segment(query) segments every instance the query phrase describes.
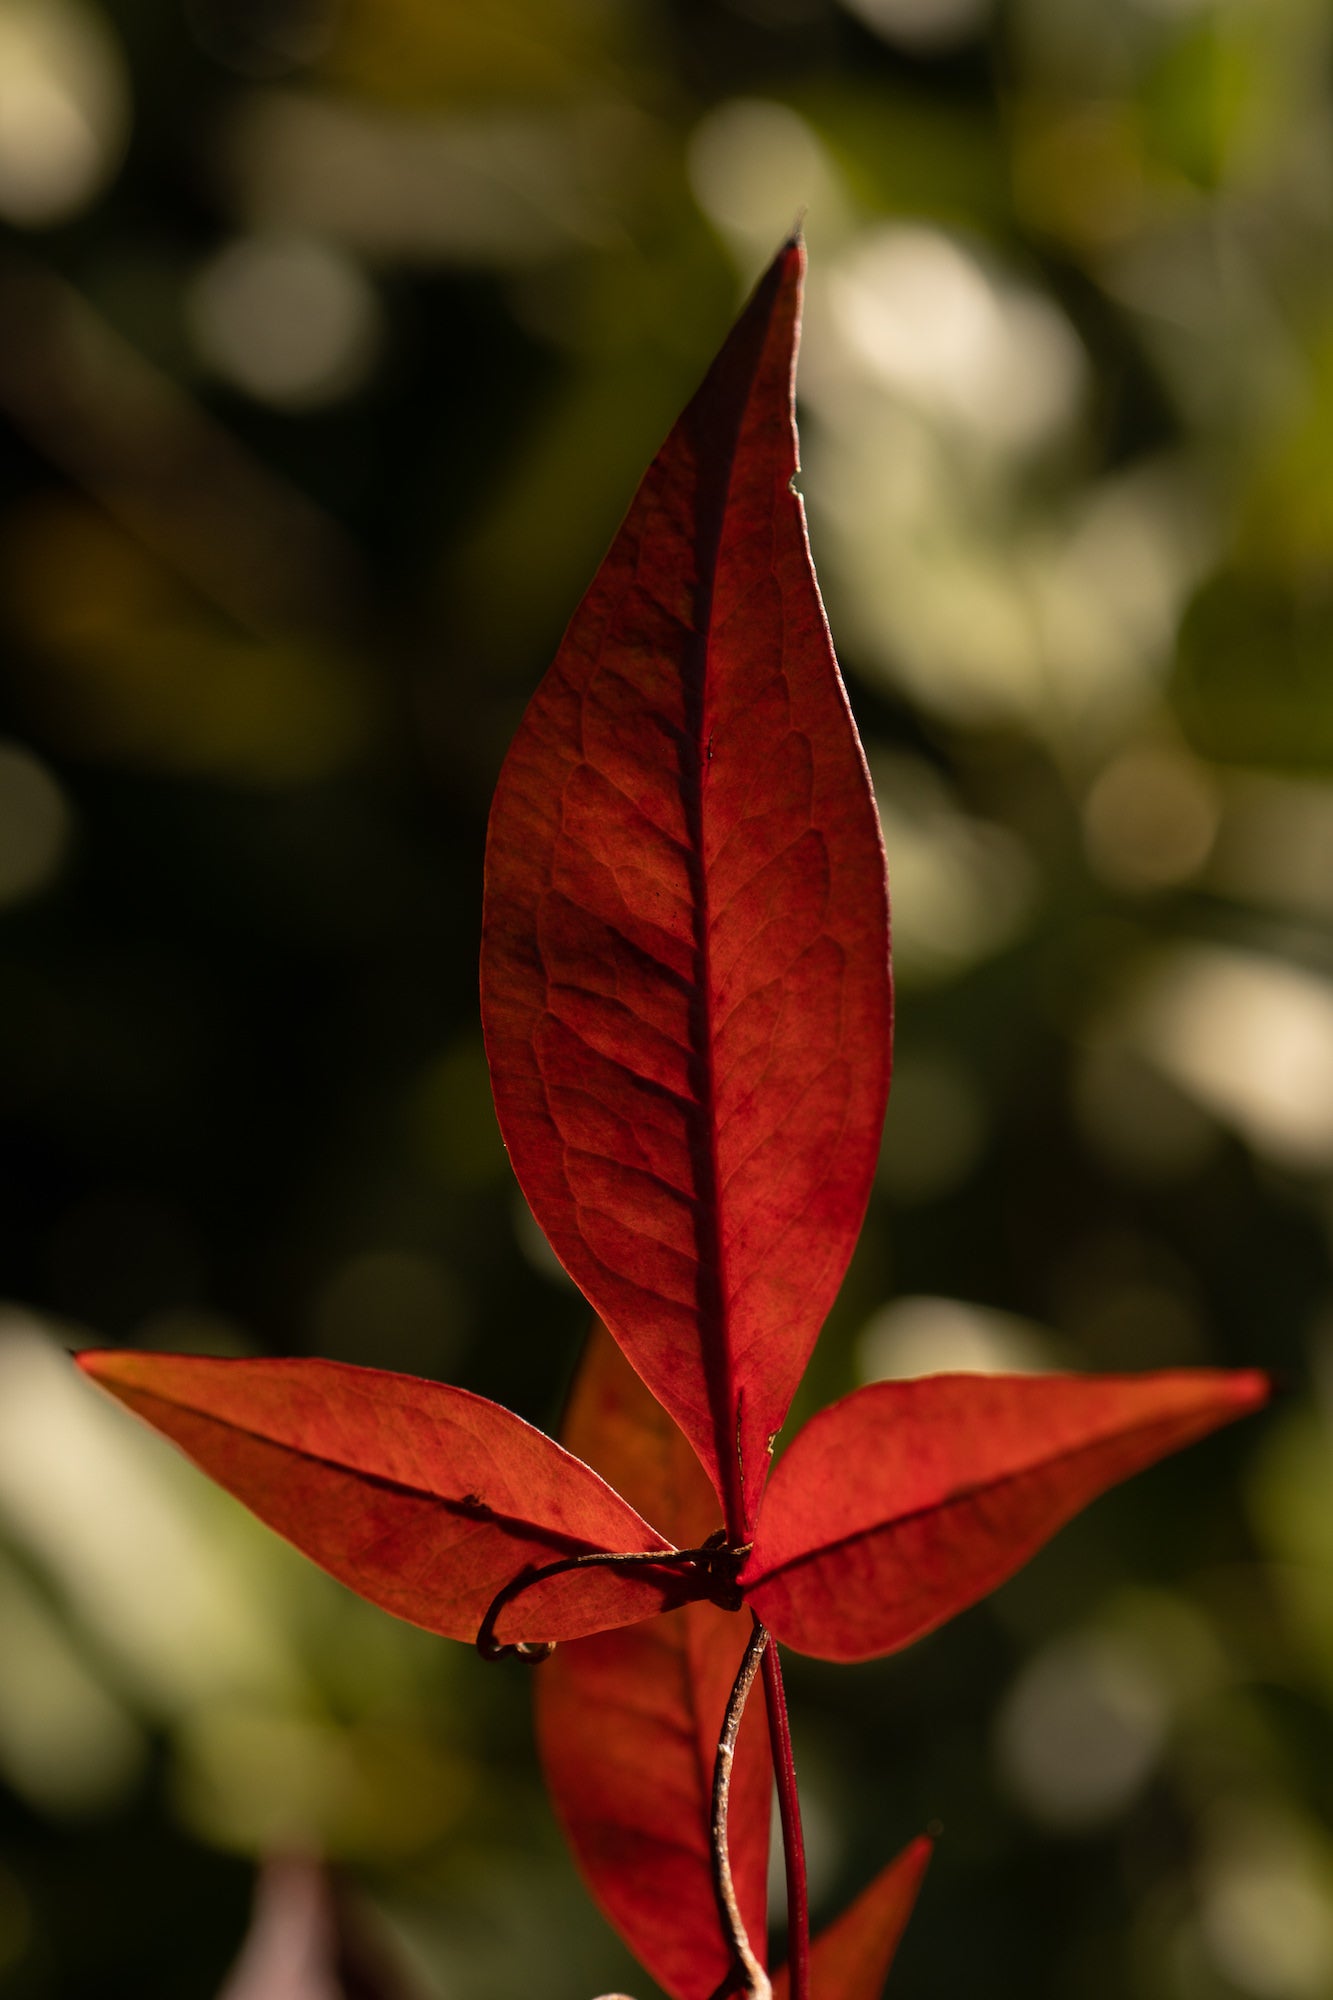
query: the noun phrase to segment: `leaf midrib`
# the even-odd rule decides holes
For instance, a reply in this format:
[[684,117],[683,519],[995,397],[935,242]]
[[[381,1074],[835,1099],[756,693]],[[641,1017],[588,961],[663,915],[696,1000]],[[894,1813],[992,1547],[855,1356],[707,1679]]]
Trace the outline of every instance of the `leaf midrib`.
[[[600,1552],[605,1545],[554,1527],[547,1528],[535,1520],[501,1511],[482,1501],[479,1508],[410,1481],[356,1467],[340,1459],[303,1448],[176,1399],[135,1386],[134,1402],[154,1403],[166,1409],[183,1412],[194,1419],[288,1455],[332,1473],[339,1474],[385,1492],[434,1504],[454,1517],[470,1520],[478,1527],[493,1527],[514,1538],[540,1539],[569,1554]],[[178,1448],[194,1458],[188,1447],[178,1443]]]
[[[1178,1418],[1149,1423],[1055,1454],[1008,1473],[960,1489],[940,1499],[843,1534],[772,1566],[744,1584],[747,1595],[787,1574],[880,1535],[889,1534],[929,1516],[943,1514],[1014,1485],[1038,1473],[1086,1458],[1122,1438],[1131,1437],[1140,1442],[1156,1435],[1171,1436],[1189,1420]],[[1133,1470],[1148,1470],[1150,1464],[1133,1468],[1123,1476],[1130,1477]]]
[[694,950],[700,970],[699,993],[701,1108],[704,1130],[703,1162],[708,1186],[700,1190],[699,1237],[707,1242],[707,1255],[700,1255],[700,1278],[708,1272],[711,1297],[705,1298],[700,1284],[700,1310],[705,1380],[712,1412],[714,1441],[729,1535],[741,1539],[748,1527],[741,1435],[743,1390],[737,1382],[729,1332],[729,1295],[723,1248],[711,936],[712,918],[704,836],[705,790],[711,758],[711,735],[708,731],[716,591],[723,538],[734,488],[741,436],[771,324],[771,310],[749,368],[745,391],[737,400],[732,433],[722,458],[725,466],[711,508],[699,507],[699,528],[695,538],[697,581],[690,654],[695,673],[686,680],[688,734],[696,763],[684,790],[691,849],[691,870],[696,882]]

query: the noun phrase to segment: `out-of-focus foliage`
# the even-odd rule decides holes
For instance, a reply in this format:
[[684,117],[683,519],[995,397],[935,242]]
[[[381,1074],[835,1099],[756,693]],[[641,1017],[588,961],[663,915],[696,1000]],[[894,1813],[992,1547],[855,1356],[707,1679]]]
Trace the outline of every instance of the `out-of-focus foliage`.
[[900,1051],[879,1190],[808,1388],[812,1406],[865,1377],[948,1368],[1267,1362],[1292,1377],[1288,1403],[1103,1503],[988,1605],[882,1666],[791,1675],[819,1917],[932,1818],[946,1834],[893,1977],[903,2000],[976,1992],[1114,2000],[1326,2000],[1333,1987],[1333,835],[1333,15],[1315,0],[489,0],[0,0],[0,626],[0,982],[5,1274],[0,1359],[0,1981],[19,2000],[207,2000],[238,1954],[257,1860],[299,1851],[356,1868],[425,1988],[474,2000],[645,1988],[584,1901],[536,1789],[523,1681],[353,1602],[70,1377],[62,1342],[316,1353],[447,1376],[552,1423],[581,1333],[581,1311],[516,1199],[489,1109],[474,995],[484,809],[508,735],[647,460],[751,277],[804,207],[812,261],[802,381],[806,494],[816,555],[882,803],[896,898]]

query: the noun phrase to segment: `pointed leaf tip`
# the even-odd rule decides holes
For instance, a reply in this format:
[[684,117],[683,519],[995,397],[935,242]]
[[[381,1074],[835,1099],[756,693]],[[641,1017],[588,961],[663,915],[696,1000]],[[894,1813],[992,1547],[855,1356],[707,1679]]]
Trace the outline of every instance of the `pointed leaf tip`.
[[483,1019],[498,1116],[517,1176],[555,1251],[705,1462],[737,1539],[749,1537],[776,1433],[853,1248],[873,1177],[888,1081],[891,1024],[887,896],[878,818],[811,567],[796,473],[792,386],[804,252],[798,239],[780,250],[648,473],[517,734],[498,783],[488,836],[482,966]]
[[[826,1929],[812,1940],[810,1964],[811,2000],[878,2000],[916,1901],[933,1852],[933,1841],[921,1835],[907,1846]],[[773,1978],[773,2000],[790,2000],[790,1978],[785,1965]]]
[[1180,1370],[1135,1376],[944,1376],[870,1384],[820,1413],[799,1433],[773,1473],[755,1547],[740,1581],[756,1613],[784,1643],[824,1659],[858,1660],[896,1651],[979,1599],[1019,1568],[1059,1527],[1107,1487],[1268,1401],[1270,1381],[1259,1371]]
[[[472,1641],[494,1597],[524,1568],[595,1550],[652,1550],[669,1545],[594,1472],[510,1411],[468,1392],[417,1378],[322,1360],[235,1359],[91,1349],[75,1357],[82,1371],[184,1451],[196,1464],[335,1577],[390,1612],[444,1636]],[[677,1594],[645,1574],[594,1568],[570,1572],[517,1598],[498,1624],[501,1641],[567,1639],[654,1614]]]

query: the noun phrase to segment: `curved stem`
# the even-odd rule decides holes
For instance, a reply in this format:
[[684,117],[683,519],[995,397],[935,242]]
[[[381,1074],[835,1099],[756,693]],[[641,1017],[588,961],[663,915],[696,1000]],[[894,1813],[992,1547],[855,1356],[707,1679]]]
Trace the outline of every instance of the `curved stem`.
[[595,1568],[666,1570],[683,1566],[688,1569],[701,1567],[701,1559],[714,1553],[704,1548],[651,1548],[647,1550],[606,1550],[598,1547],[579,1556],[560,1556],[557,1562],[545,1562],[537,1569],[529,1563],[497,1591],[476,1633],[476,1649],[483,1660],[503,1660],[511,1656],[532,1664],[548,1659],[554,1650],[552,1637],[535,1640],[497,1640],[493,1629],[503,1609],[535,1584],[543,1584],[552,1576],[564,1576],[568,1570],[591,1570]]
[[751,1946],[737,1899],[730,1861],[727,1830],[730,1789],[736,1743],[745,1704],[762,1658],[770,1651],[768,1631],[755,1618],[753,1630],[725,1711],[714,1767],[711,1822],[711,1842],[714,1888],[720,1920],[734,1959],[734,1970],[718,1992],[736,1993],[736,1973],[745,1980],[742,1990],[749,2000],[771,2000],[771,1984]]
[[[749,1550],[708,1543],[694,1549],[635,1552],[592,1551],[562,1558],[541,1566],[525,1566],[497,1592],[482,1621],[475,1643],[482,1657],[492,1662],[511,1655],[538,1664],[554,1651],[555,1641],[499,1642],[494,1629],[501,1612],[520,1595],[539,1583],[568,1572],[598,1566],[694,1570],[707,1578],[710,1588],[698,1594],[709,1595],[733,1609],[728,1594],[728,1579],[719,1567],[729,1562],[736,1569]],[[731,1582],[730,1593],[740,1600]]]
[[763,1653],[762,1664],[768,1722],[783,1839],[788,1908],[787,1915],[789,1988],[790,2000],[809,2000],[809,1927],[806,1865],[796,1778],[785,1695],[777,1647],[774,1643]]

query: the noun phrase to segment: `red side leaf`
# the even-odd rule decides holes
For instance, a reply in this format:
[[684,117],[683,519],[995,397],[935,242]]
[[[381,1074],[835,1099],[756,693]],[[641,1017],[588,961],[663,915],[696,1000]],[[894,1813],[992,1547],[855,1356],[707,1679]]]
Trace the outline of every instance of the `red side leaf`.
[[[568,1840],[596,1901],[654,1978],[680,2000],[708,2000],[729,1967],[713,1896],[708,1829],[713,1763],[722,1717],[750,1631],[750,1618],[700,1601],[647,1623],[562,1646],[535,1676],[537,1736],[548,1787]],[[689,1445],[599,1326],[589,1343],[564,1428],[566,1443],[629,1492],[683,1546],[697,1546],[719,1523],[717,1501]],[[757,1702],[742,1721],[732,1779],[728,1845],[740,1904],[752,1943],[763,1954],[772,1779],[766,1729]]]
[[[515,1415],[483,1398],[432,1381],[320,1360],[239,1360],[94,1350],[75,1357],[85,1372],[173,1442],[256,1514],[343,1582],[386,1609],[439,1634],[471,1641],[496,1593],[523,1568],[596,1549],[651,1550],[668,1546],[595,1473]],[[595,1568],[569,1573],[517,1598],[497,1626],[501,1640],[570,1638],[659,1611],[671,1592],[648,1577]]]
[[[932,1842],[920,1836],[896,1857],[833,1923],[811,1942],[811,2000],[879,2000],[896,1951],[914,1906],[932,1853]],[[773,2000],[789,2000],[790,1980],[785,1966],[773,1977]]]
[[820,1413],[799,1433],[773,1474],[754,1551],[741,1578],[756,1612],[778,1637],[799,1650],[835,1661],[864,1659],[900,1648],[971,1604],[1015,1571],[1056,1529],[1108,1486],[1267,1401],[1270,1383],[1262,1373],[1194,1370],[1136,1376],[948,1376],[868,1385]]
[[520,1182],[553,1247],[708,1467],[737,1538],[754,1521],[768,1453],[850,1255],[868,1198],[887,1092],[891,1022],[884,867],[877,815],[814,581],[799,495],[791,394],[804,252],[796,242],[782,249],[648,473],[514,740],[499,781],[490,823],[482,966],[483,1018],[499,1119]]

